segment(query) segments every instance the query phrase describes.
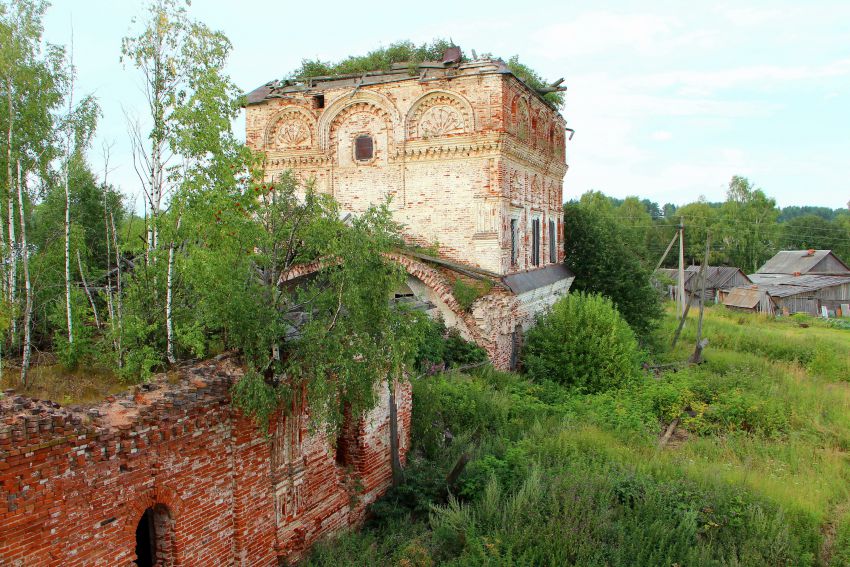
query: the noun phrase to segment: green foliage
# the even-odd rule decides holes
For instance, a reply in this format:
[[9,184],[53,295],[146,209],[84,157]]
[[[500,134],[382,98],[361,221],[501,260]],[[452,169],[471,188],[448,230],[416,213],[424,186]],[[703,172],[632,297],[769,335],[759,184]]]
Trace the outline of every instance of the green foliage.
[[423,333],[416,357],[415,368],[422,373],[430,374],[450,368],[479,363],[487,361],[487,352],[473,342],[465,340],[456,328],[447,329],[442,319],[434,320],[428,319],[423,321]]
[[492,285],[488,282],[476,281],[470,283],[459,277],[453,283],[452,293],[462,309],[468,311],[477,299],[487,294],[492,289]]
[[529,376],[536,381],[551,380],[585,393],[594,393],[619,387],[632,381],[639,375],[642,355],[633,332],[617,311],[610,300],[598,295],[589,295],[579,292],[570,294],[556,302],[551,311],[543,316],[527,334],[523,355],[523,364]]
[[268,430],[270,419],[277,409],[282,400],[279,392],[263,378],[260,374],[253,370],[249,370],[243,377],[234,384],[232,393],[235,406],[247,414],[252,416],[262,426],[264,431]]
[[[346,553],[360,553],[373,565],[393,565],[416,558],[417,565],[844,565],[848,556],[846,489],[850,476],[845,454],[850,442],[850,391],[838,382],[809,372],[797,359],[813,343],[823,342],[840,357],[850,356],[846,331],[733,313],[714,307],[705,312],[706,336],[719,337],[723,344],[710,343],[704,364],[654,376],[644,375],[622,387],[597,394],[581,394],[552,382],[536,383],[514,374],[485,369],[467,374],[451,373],[415,380],[412,443],[408,480],[373,508],[376,515],[363,532],[324,544],[308,560],[309,565],[333,565]],[[659,450],[658,435],[675,418],[684,437]],[[472,459],[453,487],[444,481],[462,452]],[[664,333],[671,333],[676,320],[672,316],[664,320]],[[693,341],[693,323],[685,325],[684,341]],[[786,344],[779,352],[767,348],[779,338]],[[665,354],[681,360],[684,349]]]
[[[286,79],[293,80],[305,80],[313,77],[324,76],[354,75],[377,71],[389,71],[395,64],[407,63],[411,75],[416,73],[419,65],[424,61],[441,61],[444,50],[454,45],[450,40],[440,38],[433,40],[430,44],[424,43],[418,46],[409,40],[401,40],[384,47],[373,50],[362,56],[350,56],[338,62],[323,61],[319,59],[303,59],[300,67],[292,72]],[[516,55],[509,59],[506,65],[514,75],[533,89],[541,89],[549,84],[532,69],[519,61]],[[555,107],[563,106],[564,101],[564,92],[545,93],[542,97]]]
[[744,177],[734,176],[730,182],[726,201],[720,211],[718,230],[720,239],[723,243],[730,265],[737,266],[749,273],[756,271],[766,260],[773,256],[777,248],[777,220],[779,213],[774,199],[768,198],[761,189],[757,189]]
[[388,46],[376,49],[362,56],[352,56],[335,63],[322,61],[318,59],[304,59],[298,69],[292,72],[289,78],[298,80],[302,80],[318,76],[330,76],[354,74],[360,74],[372,71],[388,71],[396,63],[410,63],[410,70],[411,74],[415,73],[417,65],[424,61],[430,61],[441,60],[444,50],[453,45],[448,39],[434,39],[430,44],[424,43],[418,46],[409,40],[403,40],[392,43]]
[[850,223],[845,222],[843,216],[837,216],[832,220],[827,220],[816,214],[805,214],[793,218],[781,224],[780,241],[781,247],[787,249],[823,249],[832,250],[842,259],[850,258]]
[[650,269],[641,264],[640,255],[635,252],[626,233],[605,211],[608,203],[594,204],[593,193],[584,195],[580,203],[568,203],[564,209],[566,265],[576,276],[571,290],[602,295],[610,299],[638,336],[644,342],[649,341],[653,330],[661,316],[660,298],[650,282]]
[[[514,75],[533,89],[537,90],[545,87],[549,85],[540,75],[531,68],[520,62],[518,56],[516,54],[508,60],[506,64],[508,68]],[[564,93],[560,91],[543,94],[542,97],[554,106],[559,107],[564,104]]]

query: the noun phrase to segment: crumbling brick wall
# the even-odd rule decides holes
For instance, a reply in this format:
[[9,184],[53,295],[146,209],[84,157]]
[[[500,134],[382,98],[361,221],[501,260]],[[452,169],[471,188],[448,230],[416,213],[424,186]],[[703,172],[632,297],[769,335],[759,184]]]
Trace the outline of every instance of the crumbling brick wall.
[[[361,521],[366,507],[390,485],[388,389],[383,386],[376,409],[346,427],[344,460],[337,458],[326,434],[310,431],[306,414],[278,418],[270,438],[230,405],[229,388],[242,371],[233,360],[225,358],[181,370],[177,379],[164,378],[84,412],[67,410],[53,403],[8,396],[0,402],[0,566],[131,566],[136,558],[136,530],[148,510],[154,526],[156,553],[162,565],[277,565],[282,558],[298,557],[319,537]],[[397,387],[400,444],[403,459],[410,442],[411,392],[408,384]],[[298,444],[295,452],[281,444],[280,424]]]
[[[512,75],[499,70],[495,63],[482,61],[465,64],[450,74],[425,78],[389,73],[386,81],[361,85],[347,80],[318,82],[312,89],[284,90],[246,107],[246,142],[251,148],[265,152],[267,180],[272,181],[289,169],[302,181],[313,180],[318,191],[332,195],[346,211],[361,212],[369,205],[384,202],[389,196],[395,220],[404,225],[403,232],[413,243],[439,246],[440,256],[502,274],[537,268],[532,264],[530,235],[533,218],[541,221],[541,266],[563,261],[562,198],[563,181],[566,171],[564,118]],[[374,159],[358,162],[354,157],[354,140],[365,133],[374,139]],[[511,264],[511,219],[518,221],[518,258]],[[556,223],[555,260],[549,256],[549,221]],[[321,107],[316,104],[316,95],[322,95]]]

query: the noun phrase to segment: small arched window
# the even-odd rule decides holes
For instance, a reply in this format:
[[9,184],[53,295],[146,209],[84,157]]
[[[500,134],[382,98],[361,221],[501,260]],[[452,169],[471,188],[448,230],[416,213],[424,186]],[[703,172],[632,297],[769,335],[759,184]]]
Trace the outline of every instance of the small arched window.
[[369,135],[360,135],[355,138],[354,152],[355,154],[355,161],[364,162],[372,160],[374,156],[374,145],[373,138]]

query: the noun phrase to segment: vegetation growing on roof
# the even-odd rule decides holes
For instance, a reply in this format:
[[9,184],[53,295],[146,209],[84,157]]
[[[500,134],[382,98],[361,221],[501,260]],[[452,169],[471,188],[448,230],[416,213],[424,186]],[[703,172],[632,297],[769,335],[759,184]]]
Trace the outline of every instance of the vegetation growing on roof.
[[322,61],[318,59],[302,59],[301,67],[290,74],[289,78],[300,80],[320,76],[332,76],[354,74],[378,71],[388,71],[396,63],[408,63],[411,74],[415,73],[417,65],[424,61],[442,60],[444,50],[454,45],[450,40],[442,39],[435,39],[431,44],[424,43],[418,46],[408,39],[395,42],[386,47],[382,47],[371,51],[365,55],[351,56],[337,62]]
[[[507,61],[506,65],[513,74],[531,88],[537,91],[547,86],[549,83],[531,68],[520,62],[516,54]],[[564,103],[564,93],[559,91],[542,94],[544,99],[556,107],[561,107]]]
[[[408,70],[411,75],[415,74],[420,63],[427,61],[441,60],[444,50],[455,45],[452,41],[439,37],[431,42],[418,45],[409,40],[403,40],[392,43],[388,46],[379,48],[360,56],[350,56],[338,62],[323,61],[319,59],[303,59],[300,67],[291,73],[287,78],[291,80],[303,80],[314,77],[325,76],[336,76],[390,70],[394,64],[408,63]],[[516,55],[507,60],[506,65],[514,75],[533,89],[538,90],[547,86],[548,82],[531,68],[521,63]],[[552,92],[541,95],[553,106],[560,107],[564,102],[563,92]],[[468,57],[462,54],[462,61],[469,61]],[[481,57],[493,57],[488,52]]]

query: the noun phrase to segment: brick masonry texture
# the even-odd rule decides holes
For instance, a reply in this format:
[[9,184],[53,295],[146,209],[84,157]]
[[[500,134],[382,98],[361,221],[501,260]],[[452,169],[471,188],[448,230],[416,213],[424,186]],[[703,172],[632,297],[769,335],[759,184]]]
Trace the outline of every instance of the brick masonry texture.
[[[231,406],[229,390],[242,371],[232,358],[223,357],[174,372],[84,412],[67,410],[53,403],[11,396],[0,401],[0,566],[119,566],[135,564],[136,528],[146,509],[153,509],[157,557],[161,565],[278,565],[281,560],[299,558],[318,537],[360,523],[368,505],[384,492],[391,482],[388,389],[385,383],[378,393],[378,405],[364,417],[346,424],[335,451],[325,433],[308,428],[308,411],[303,403],[294,405],[288,416],[277,416],[268,436]],[[409,445],[411,394],[408,383],[397,387],[400,444],[403,462]]]
[[[357,213],[390,197],[390,207],[410,243],[437,247],[440,257],[505,276],[563,261],[563,181],[566,171],[564,118],[513,76],[489,60],[462,64],[457,70],[432,77],[388,73],[386,81],[360,85],[351,80],[316,81],[309,89],[264,90],[273,94],[257,99],[246,108],[246,140],[250,147],[265,152],[267,181],[274,181],[283,171],[291,170],[301,183],[312,182],[318,191],[333,195],[345,211]],[[517,333],[528,328],[536,316],[570,288],[571,278],[518,297],[498,287],[463,312],[453,296],[451,278],[421,262],[397,255],[410,276],[408,284],[415,295],[436,305],[434,313],[485,349],[498,368],[510,368],[515,357]],[[370,159],[358,160],[355,151],[356,139],[362,136],[372,137],[374,153]],[[540,221],[539,266],[532,265],[532,220]],[[555,257],[550,256],[550,222],[554,223]],[[516,258],[512,264],[512,220],[516,227]],[[317,264],[293,271],[291,278],[315,270]]]
[[[404,234],[416,244],[438,245],[442,256],[467,264],[502,274],[531,269],[531,219],[541,220],[541,266],[550,263],[548,221],[556,222],[557,261],[562,261],[562,187],[566,168],[565,155],[564,118],[510,74],[485,71],[487,67],[473,66],[459,69],[456,76],[419,80],[415,77],[359,87],[344,81],[322,83],[313,90],[287,93],[247,106],[246,139],[249,147],[266,152],[266,170],[269,181],[289,169],[303,182],[313,180],[318,191],[333,195],[345,210],[357,213],[390,197],[395,219],[404,224]],[[353,151],[356,137],[370,135],[374,141],[374,158],[358,162]],[[510,219],[519,221],[519,259],[511,266]],[[323,107],[318,109],[313,96],[323,94]]]

